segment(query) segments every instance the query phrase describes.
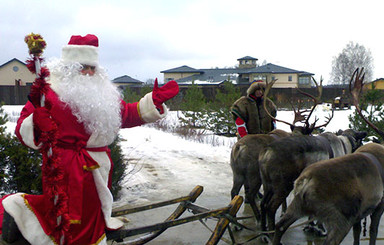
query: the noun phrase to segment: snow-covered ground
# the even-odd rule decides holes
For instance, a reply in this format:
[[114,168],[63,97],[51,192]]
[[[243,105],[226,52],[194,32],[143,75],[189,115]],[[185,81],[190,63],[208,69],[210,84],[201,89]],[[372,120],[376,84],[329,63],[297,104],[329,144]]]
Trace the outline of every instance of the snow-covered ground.
[[[148,204],[186,195],[197,185],[203,186],[204,190],[196,203],[211,208],[218,208],[228,205],[230,201],[230,192],[232,185],[232,174],[229,164],[229,158],[232,145],[236,142],[236,138],[219,137],[214,140],[222,142],[219,146],[213,146],[209,143],[201,143],[184,139],[174,134],[168,133],[146,126],[123,129],[119,132],[124,139],[121,143],[124,154],[129,160],[128,174],[124,182],[120,200],[115,201],[115,206],[127,205],[134,206]],[[172,228],[149,244],[203,244],[211,234],[196,227],[199,223],[192,225],[185,225],[181,228]],[[341,129],[348,129],[348,115],[353,114],[353,109],[336,111],[332,120],[326,128],[327,131],[335,132]],[[18,106],[2,106],[10,116],[7,126],[9,133],[14,130],[16,118],[22,107]],[[150,215],[128,216],[133,221],[129,224],[142,225],[145,219],[155,219],[154,223],[162,221],[156,212]],[[314,115],[319,118],[318,124],[322,124],[331,111],[328,105],[318,107]],[[293,119],[293,111],[279,111],[276,118],[291,122]],[[308,244],[304,235],[294,235],[294,239],[285,244]],[[177,123],[177,112],[171,112],[166,120],[171,124]],[[288,131],[290,126],[278,122],[276,127]],[[244,204],[241,212],[251,214]],[[198,234],[187,231],[192,228],[198,230]],[[300,228],[296,234],[302,234]],[[344,244],[350,244],[350,238]]]

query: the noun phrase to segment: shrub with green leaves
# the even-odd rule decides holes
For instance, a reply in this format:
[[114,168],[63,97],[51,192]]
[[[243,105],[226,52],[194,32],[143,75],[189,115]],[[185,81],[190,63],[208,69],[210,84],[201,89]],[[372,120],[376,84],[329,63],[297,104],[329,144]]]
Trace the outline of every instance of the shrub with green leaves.
[[[360,100],[360,107],[362,112],[366,118],[380,129],[384,129],[384,124],[383,101],[383,95],[381,91],[374,88],[365,92]],[[366,131],[368,134],[368,136],[372,136],[377,139],[381,139],[377,132],[372,129],[360,116],[356,110],[353,114],[349,116],[349,123],[350,121],[349,127],[360,131]],[[370,139],[366,138],[364,139],[367,141]]]
[[208,107],[206,121],[205,126],[206,124],[207,129],[213,132],[217,135],[232,136],[236,136],[236,129],[230,109],[231,105],[241,96],[240,90],[231,83],[227,81],[223,83],[223,90],[217,90],[216,96],[214,101],[210,103]]
[[180,119],[182,126],[187,127],[197,128],[201,128],[205,125],[201,123],[206,115],[205,110],[206,104],[206,99],[201,89],[197,85],[193,83],[187,90],[182,103],[180,106],[182,111],[183,117],[180,117]]
[[42,192],[41,179],[41,170],[40,165],[42,160],[39,152],[22,145],[20,141],[13,135],[6,132],[5,124],[7,121],[7,115],[3,113],[2,105],[0,108],[0,176],[2,180],[0,183],[0,194],[6,194],[18,192],[23,192],[27,193],[38,194]]
[[113,162],[114,166],[113,165],[112,180],[112,186],[111,191],[114,198],[116,200],[120,197],[119,195],[119,191],[120,191],[122,187],[121,188],[122,181],[126,175],[126,172],[127,160],[124,156],[121,148],[120,143],[122,139],[119,135],[109,147],[111,151],[111,158]]

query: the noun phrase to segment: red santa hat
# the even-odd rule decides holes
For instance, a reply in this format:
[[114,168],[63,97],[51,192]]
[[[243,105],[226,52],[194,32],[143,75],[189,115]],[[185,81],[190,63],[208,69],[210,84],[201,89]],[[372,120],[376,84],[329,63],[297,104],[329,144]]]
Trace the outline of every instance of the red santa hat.
[[85,36],[75,35],[71,37],[67,45],[63,47],[62,51],[62,55],[61,59],[66,62],[78,62],[82,64],[93,66],[98,66],[98,38],[94,35],[88,34]]

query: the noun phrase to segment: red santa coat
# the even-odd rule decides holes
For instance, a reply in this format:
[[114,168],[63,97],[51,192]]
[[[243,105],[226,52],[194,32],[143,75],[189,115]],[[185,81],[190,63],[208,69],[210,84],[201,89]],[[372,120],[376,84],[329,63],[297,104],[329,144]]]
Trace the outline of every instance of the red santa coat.
[[[111,216],[113,198],[110,191],[111,175],[113,166],[108,148],[103,139],[94,134],[87,133],[83,124],[79,123],[69,107],[60,101],[54,90],[49,90],[45,99],[50,102],[52,106],[50,112],[53,119],[58,125],[58,146],[60,150],[61,165],[64,171],[64,180],[62,185],[68,196],[68,211],[71,223],[70,228],[71,240],[68,244],[106,244],[105,228],[116,229],[122,227],[123,222]],[[5,209],[14,219],[24,237],[32,244],[60,244],[50,235],[57,219],[45,215],[53,205],[48,199],[46,195],[33,195],[18,193],[4,199],[2,203]],[[152,101],[152,95],[150,92],[137,103],[127,103],[121,101],[122,128],[137,126],[149,122],[153,122],[166,116],[167,110],[162,115],[158,112]],[[16,126],[16,134],[23,144],[35,149],[39,148],[36,144],[36,137],[33,125],[33,117],[34,107],[29,101],[24,107]]]

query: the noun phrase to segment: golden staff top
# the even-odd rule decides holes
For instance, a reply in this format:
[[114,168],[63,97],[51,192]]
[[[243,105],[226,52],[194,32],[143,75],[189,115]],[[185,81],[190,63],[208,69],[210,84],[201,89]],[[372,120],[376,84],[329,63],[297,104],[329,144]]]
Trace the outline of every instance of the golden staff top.
[[46,42],[45,41],[40,34],[36,34],[32,33],[28,35],[27,35],[24,40],[27,43],[29,51],[29,54],[37,56],[40,56],[43,52],[46,46]]

